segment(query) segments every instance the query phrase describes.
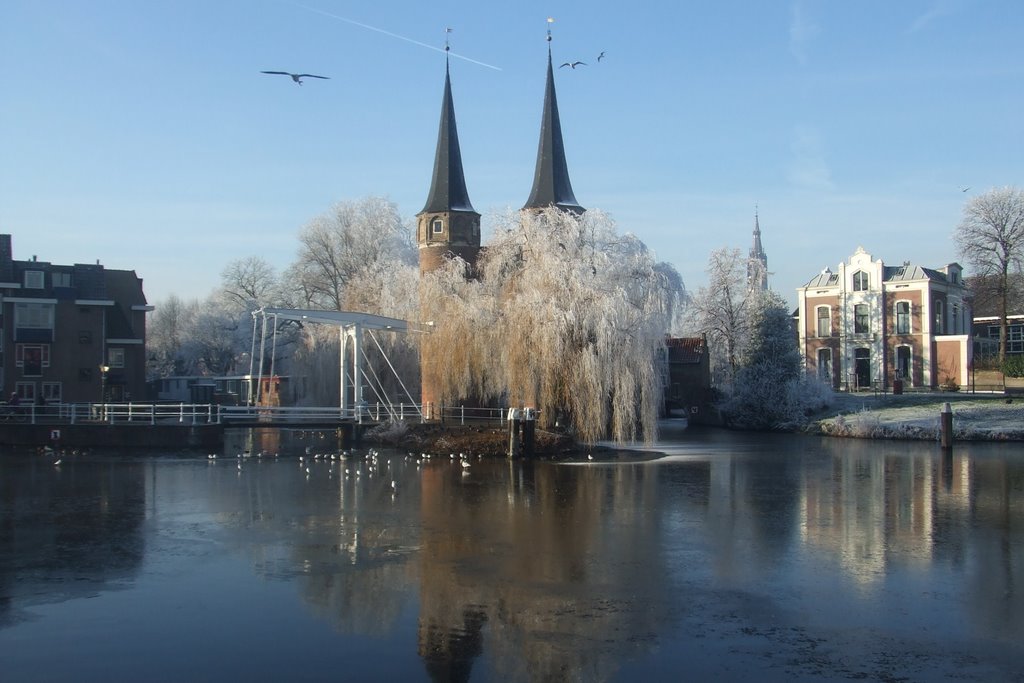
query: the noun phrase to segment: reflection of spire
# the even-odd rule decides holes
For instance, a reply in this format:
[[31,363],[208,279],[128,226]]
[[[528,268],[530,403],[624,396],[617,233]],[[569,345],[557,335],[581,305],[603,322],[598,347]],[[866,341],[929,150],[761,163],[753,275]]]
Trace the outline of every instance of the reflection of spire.
[[578,204],[574,195],[569,177],[562,136],[553,76],[550,23],[554,20],[549,17],[547,34],[548,48],[547,75],[539,145],[534,180],[530,196],[523,209],[541,209],[554,206],[579,214],[586,210]]
[[482,628],[487,621],[487,616],[483,611],[467,606],[461,615],[462,623],[450,628],[436,624],[425,625],[421,619],[419,639],[419,652],[432,679],[436,681],[470,681],[473,663],[483,652]]

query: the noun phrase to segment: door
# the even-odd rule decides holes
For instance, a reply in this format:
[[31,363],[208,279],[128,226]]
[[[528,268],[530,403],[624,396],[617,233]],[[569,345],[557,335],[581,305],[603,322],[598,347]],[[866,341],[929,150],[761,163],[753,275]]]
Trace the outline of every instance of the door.
[[871,385],[871,372],[870,349],[866,348],[855,349],[855,366],[856,388],[869,388]]

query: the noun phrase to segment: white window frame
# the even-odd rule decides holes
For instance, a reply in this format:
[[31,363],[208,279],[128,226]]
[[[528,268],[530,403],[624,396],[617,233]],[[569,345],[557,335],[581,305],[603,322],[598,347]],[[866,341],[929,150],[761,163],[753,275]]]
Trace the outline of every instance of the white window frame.
[[[864,302],[860,304],[855,304],[853,310],[854,334],[871,334],[871,315],[870,306]],[[866,322],[863,330],[857,330],[858,318],[858,309],[863,308],[866,312],[865,318]]]
[[62,382],[43,382],[41,386],[41,393],[44,401],[58,403],[62,402]]
[[20,401],[28,403],[35,401],[36,395],[35,382],[17,382],[15,386],[15,391]]
[[121,347],[109,347],[107,351],[107,365],[111,368],[125,368],[125,349]]
[[40,353],[40,368],[46,368],[50,367],[50,344],[44,343],[16,343],[15,350],[15,363],[16,367],[25,368],[24,360],[25,350],[29,348],[39,349]]
[[[832,337],[831,306],[825,305],[820,305],[815,307],[815,332],[817,337]],[[822,331],[822,322],[823,320],[827,322],[827,330],[823,335]],[[824,317],[820,314],[823,310],[827,313]]]
[[38,270],[26,270],[24,273],[24,289],[44,289],[45,283],[45,275],[44,271]]
[[443,219],[439,217],[435,217],[435,218],[431,220],[431,232],[434,234],[439,234],[443,233],[444,225]]
[[51,304],[16,302],[14,308],[15,328],[28,329],[54,329],[54,322],[55,305]]
[[868,273],[862,270],[859,270],[853,274],[853,291],[868,291],[870,287],[870,279]]
[[[900,335],[906,335],[913,334],[913,324],[912,319],[913,305],[911,301],[907,300],[899,300],[894,303],[894,333]],[[907,315],[907,326],[905,331],[901,331],[899,326],[900,316],[899,309],[904,303],[907,308],[906,317]]]

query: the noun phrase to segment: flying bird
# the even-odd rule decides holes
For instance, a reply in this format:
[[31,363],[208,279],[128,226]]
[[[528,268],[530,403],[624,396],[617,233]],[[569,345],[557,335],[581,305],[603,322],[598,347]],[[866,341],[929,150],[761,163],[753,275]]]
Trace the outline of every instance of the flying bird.
[[961,192],[966,192],[971,189],[969,188],[971,187],[962,187],[961,190]]
[[284,75],[288,76],[296,83],[301,86],[303,78],[329,79],[329,77],[312,74],[297,74],[281,71],[260,71],[264,74],[279,75]]
[[570,66],[573,69],[575,69],[577,65],[588,65],[584,62],[580,61],[573,62],[567,62],[560,65],[560,69],[566,66]]
[[602,51],[597,58],[598,63],[599,62],[604,58],[606,52]]

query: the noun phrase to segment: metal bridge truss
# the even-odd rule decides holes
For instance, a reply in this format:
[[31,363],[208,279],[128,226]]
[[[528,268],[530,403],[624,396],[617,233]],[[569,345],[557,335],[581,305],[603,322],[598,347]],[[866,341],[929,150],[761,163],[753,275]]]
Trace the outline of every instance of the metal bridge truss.
[[[364,383],[374,394],[378,403],[386,406],[390,418],[397,421],[413,404],[421,422],[423,418],[420,406],[415,402],[374,334],[375,331],[399,332],[420,332],[419,327],[403,320],[356,312],[274,308],[260,308],[253,312],[254,325],[251,363],[255,362],[257,334],[260,339],[258,380],[255,385],[256,397],[250,396],[250,403],[258,404],[263,378],[262,370],[269,323],[272,332],[271,347],[271,378],[274,374],[273,366],[278,325],[282,321],[331,325],[338,327],[340,344],[339,359],[339,406],[342,414],[357,414],[367,405],[364,393]],[[368,362],[363,348],[366,338],[373,341],[410,402],[395,405],[384,393],[382,382]]]

